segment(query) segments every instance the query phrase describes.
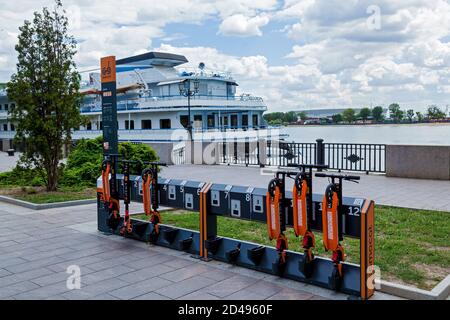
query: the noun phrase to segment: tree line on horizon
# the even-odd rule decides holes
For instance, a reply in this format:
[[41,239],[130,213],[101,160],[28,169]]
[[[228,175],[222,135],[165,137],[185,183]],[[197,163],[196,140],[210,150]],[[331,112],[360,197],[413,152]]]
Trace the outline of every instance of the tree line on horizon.
[[[440,120],[444,119],[449,115],[435,104],[428,107],[425,113],[411,109],[402,109],[398,103],[391,103],[387,109],[390,117],[386,118],[385,114],[385,110],[382,106],[377,106],[371,109],[367,107],[362,108],[358,111],[352,108],[348,108],[331,116],[331,122],[336,124],[341,123],[353,123],[359,120],[365,122],[369,120],[376,123],[392,122],[396,123],[409,122],[420,122],[434,120]],[[305,111],[300,112],[291,111],[287,112],[273,112],[264,114],[264,118],[270,125],[278,125],[294,123],[298,122],[300,120],[305,122],[309,118]]]

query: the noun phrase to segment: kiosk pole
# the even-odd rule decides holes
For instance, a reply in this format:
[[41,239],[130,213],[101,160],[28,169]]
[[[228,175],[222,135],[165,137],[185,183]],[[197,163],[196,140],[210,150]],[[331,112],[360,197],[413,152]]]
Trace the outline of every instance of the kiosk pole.
[[101,80],[102,102],[102,116],[103,138],[103,152],[105,157],[118,154],[118,139],[117,108],[116,85],[116,61],[115,56],[101,57]]

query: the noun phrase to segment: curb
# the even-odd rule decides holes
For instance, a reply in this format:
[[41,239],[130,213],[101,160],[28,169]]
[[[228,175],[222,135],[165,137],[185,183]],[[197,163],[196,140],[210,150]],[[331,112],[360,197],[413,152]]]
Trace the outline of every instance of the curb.
[[400,284],[393,283],[381,280],[379,283],[381,287],[378,291],[400,297],[408,299],[417,300],[445,300],[450,294],[450,275],[448,275],[430,291],[425,290]]
[[4,196],[0,196],[0,202],[4,202],[24,207],[30,209],[35,210],[39,210],[57,208],[75,206],[89,204],[97,203],[97,199],[89,199],[77,200],[61,202],[49,203],[41,204],[37,204],[9,197]]

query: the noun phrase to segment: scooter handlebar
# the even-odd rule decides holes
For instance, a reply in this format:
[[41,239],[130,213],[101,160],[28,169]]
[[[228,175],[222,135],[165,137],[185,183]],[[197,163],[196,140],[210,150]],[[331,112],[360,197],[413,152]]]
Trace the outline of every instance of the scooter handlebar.
[[355,180],[360,180],[360,176],[344,175],[340,174],[324,173],[316,173],[315,176],[318,177],[325,177],[341,179],[350,181]]

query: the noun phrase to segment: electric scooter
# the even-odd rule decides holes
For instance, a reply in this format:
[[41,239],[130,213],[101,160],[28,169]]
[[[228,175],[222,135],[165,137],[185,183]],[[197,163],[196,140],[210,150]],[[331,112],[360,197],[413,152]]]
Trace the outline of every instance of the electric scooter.
[[339,290],[343,281],[344,273],[342,262],[346,259],[344,248],[340,243],[343,239],[342,223],[344,216],[342,197],[342,184],[343,180],[357,182],[361,178],[358,176],[344,175],[340,174],[320,173],[316,173],[315,177],[328,177],[331,181],[329,185],[327,186],[323,200],[322,209],[323,242],[326,251],[332,251],[332,259],[334,266],[331,276],[329,278],[329,287],[333,290]]

